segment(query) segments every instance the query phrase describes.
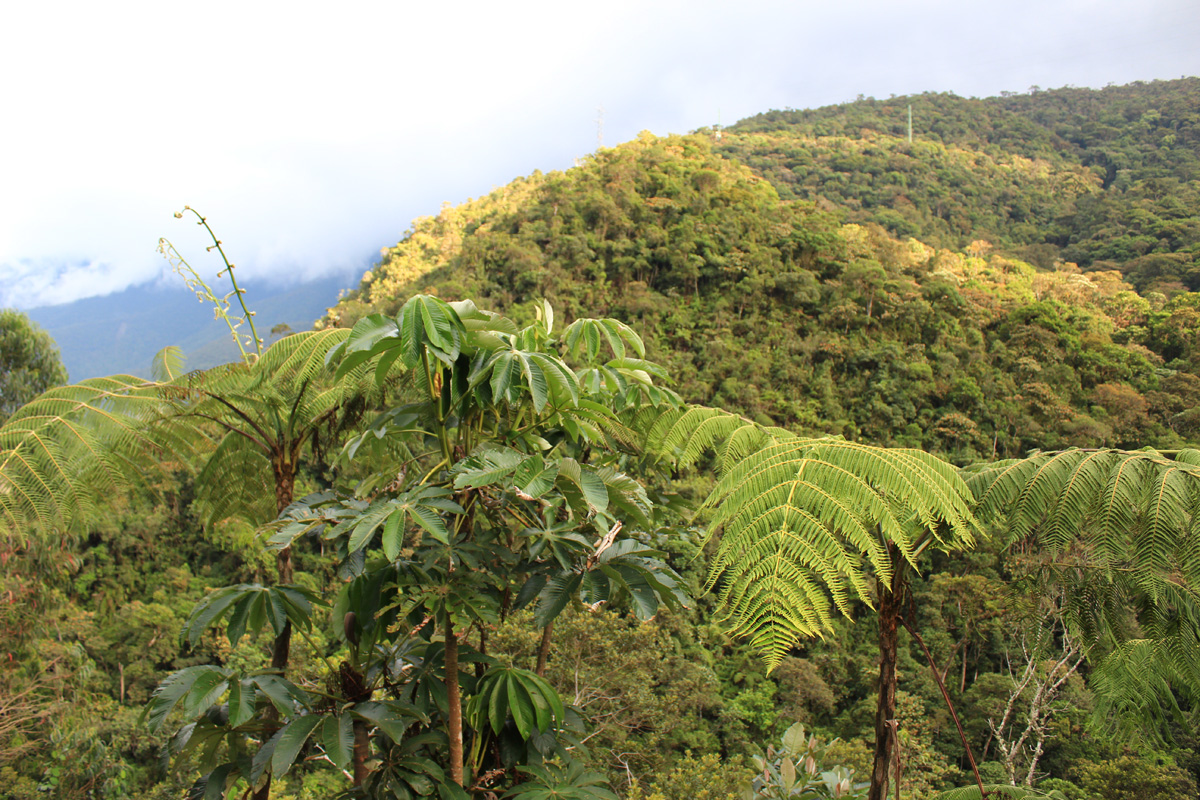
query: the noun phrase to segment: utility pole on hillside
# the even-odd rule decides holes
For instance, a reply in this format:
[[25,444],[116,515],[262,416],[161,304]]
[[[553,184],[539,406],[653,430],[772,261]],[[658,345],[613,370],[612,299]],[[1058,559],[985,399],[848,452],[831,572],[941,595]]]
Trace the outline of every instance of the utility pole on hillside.
[[912,125],[912,108],[910,103],[908,106],[908,124],[907,129],[908,139],[908,143],[911,144],[913,140]]

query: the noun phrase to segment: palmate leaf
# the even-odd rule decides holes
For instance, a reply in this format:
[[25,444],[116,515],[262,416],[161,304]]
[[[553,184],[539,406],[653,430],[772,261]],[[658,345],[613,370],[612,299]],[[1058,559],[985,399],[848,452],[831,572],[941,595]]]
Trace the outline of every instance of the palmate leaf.
[[377,727],[395,743],[399,744],[404,738],[405,731],[415,722],[428,721],[427,717],[410,704],[397,701],[368,701],[354,705],[351,711],[353,715]]
[[426,352],[452,367],[461,350],[465,328],[456,311],[444,301],[428,295],[416,295],[407,301],[401,309],[396,319],[401,343],[402,360],[407,367],[412,368],[421,363],[422,353]]
[[[236,728],[252,720],[261,699],[267,700],[286,718],[311,708],[309,695],[293,683],[277,675],[254,675],[238,680],[230,669],[209,665],[199,665],[178,670],[163,680],[155,690],[143,711],[142,718],[152,732],[159,731],[172,711],[178,706],[186,718],[194,720],[198,717],[203,725],[212,725],[216,717],[211,717],[214,707],[221,712],[220,727]],[[181,746],[186,743],[192,729],[185,726],[178,740]],[[227,703],[219,706],[219,700],[227,694]]]
[[560,573],[546,581],[537,595],[537,600],[534,610],[534,625],[540,628],[544,628],[560,614],[576,595],[583,580],[583,573],[575,571]]
[[528,459],[527,455],[513,449],[489,448],[478,452],[456,464],[452,470],[455,489],[476,488],[497,484],[515,473],[520,466]]
[[[170,712],[199,686],[201,695],[211,695],[211,688],[228,679],[230,674],[228,670],[208,665],[201,665],[184,668],[167,677],[155,690],[142,715],[151,731],[156,732],[161,728]],[[196,703],[192,701],[191,706],[195,709]]]
[[472,367],[470,385],[471,389],[486,383],[493,403],[503,402],[512,405],[518,405],[528,396],[536,412],[541,413],[551,402],[557,407],[569,407],[579,404],[580,394],[578,379],[573,371],[557,356],[537,351],[522,349],[515,344],[490,352],[480,349],[480,355],[487,355],[486,359],[477,358]]
[[338,363],[336,378],[339,379],[361,364],[376,356],[394,353],[388,363],[393,362],[400,354],[400,344],[399,329],[395,321],[381,314],[371,314],[359,320],[352,329],[343,346],[328,352],[327,361]]
[[556,485],[567,501],[579,516],[586,518],[607,511],[609,504],[609,491],[604,479],[597,470],[589,465],[583,464],[572,458],[559,459],[559,468]]
[[582,354],[592,363],[598,358],[602,341],[607,344],[615,359],[625,359],[627,344],[641,357],[645,357],[645,347],[639,335],[626,324],[614,319],[595,319],[585,318],[575,320],[563,331],[562,339],[569,353]]
[[340,769],[345,769],[351,760],[354,742],[353,719],[350,714],[345,713],[327,717],[324,722],[321,737],[326,753],[336,766]]
[[322,602],[313,591],[292,585],[263,586],[259,584],[241,584],[220,589],[210,594],[198,603],[183,626],[181,637],[192,647],[196,646],[205,630],[224,617],[229,616],[228,637],[234,646],[247,629],[252,633],[258,633],[266,622],[270,622],[275,635],[279,635],[288,621],[305,631],[311,629],[312,604]]
[[439,542],[449,542],[449,531],[443,518],[447,514],[462,514],[464,509],[451,499],[452,493],[447,487],[420,485],[395,497],[375,503],[357,515],[348,517],[330,532],[329,538],[349,531],[348,549],[352,554],[368,546],[378,528],[383,527],[383,548],[388,560],[396,559],[402,546],[404,532],[409,522],[414,523]]
[[317,714],[310,714],[295,718],[277,732],[273,738],[274,746],[271,756],[271,774],[277,777],[287,773],[295,761],[302,747],[316,728],[328,718]]
[[573,760],[564,765],[549,762],[542,765],[528,764],[517,768],[530,776],[530,780],[514,786],[503,796],[515,800],[617,800],[617,795],[606,788],[607,778],[599,773],[587,771],[581,762]]
[[549,683],[534,673],[522,669],[494,667],[482,675],[476,686],[476,691],[464,710],[473,728],[480,730],[490,726],[494,734],[499,735],[508,719],[512,719],[521,737],[528,740],[535,731],[548,733],[555,723],[561,724],[565,717],[565,710],[561,698]]

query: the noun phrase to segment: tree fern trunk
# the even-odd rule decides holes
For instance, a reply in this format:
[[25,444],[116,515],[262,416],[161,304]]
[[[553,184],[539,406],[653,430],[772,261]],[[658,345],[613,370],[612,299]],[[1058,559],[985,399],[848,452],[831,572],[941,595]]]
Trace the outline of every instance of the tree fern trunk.
[[539,677],[544,677],[546,666],[551,645],[553,628],[553,621],[547,624],[543,630],[541,639],[538,651],[535,672]]
[[[277,513],[281,513],[292,502],[294,494],[295,467],[277,456],[272,462]],[[273,641],[271,666],[282,674],[286,672],[290,658],[291,624],[288,620]],[[289,545],[277,553],[277,585],[291,584],[294,578],[291,549]],[[278,713],[272,708],[267,711],[263,742],[267,741],[278,729]],[[270,800],[271,776],[267,775],[264,783],[253,795],[253,800]]]
[[875,729],[874,759],[868,800],[886,800],[889,776],[893,755],[893,726],[896,714],[898,643],[898,632],[907,590],[906,563],[895,545],[889,545],[889,554],[893,569],[891,584],[886,590],[881,586],[878,615],[879,619],[880,677]]
[[[281,514],[293,501],[296,469],[294,465],[280,458],[273,460],[277,514]],[[277,635],[273,644],[272,657],[272,668],[286,671],[290,656],[291,624],[289,620]],[[282,549],[277,555],[278,585],[291,584],[294,579],[291,546]]]
[[[288,620],[274,639],[272,653],[271,668],[283,671],[287,669],[290,657],[291,624]],[[293,568],[290,547],[285,547],[277,556],[278,585],[289,584],[293,582]]]
[[453,627],[451,615],[447,610],[445,629],[445,681],[449,708],[448,723],[450,771],[451,780],[462,787],[464,781],[462,711],[461,697],[458,676],[458,642]]

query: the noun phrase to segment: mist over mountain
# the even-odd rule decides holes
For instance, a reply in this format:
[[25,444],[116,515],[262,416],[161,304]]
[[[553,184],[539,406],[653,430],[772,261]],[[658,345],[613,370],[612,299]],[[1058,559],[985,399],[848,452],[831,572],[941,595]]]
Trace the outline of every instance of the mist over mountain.
[[[214,318],[213,307],[200,301],[179,279],[179,285],[145,284],[104,296],[81,299],[70,303],[29,309],[28,315],[55,338],[72,381],[112,374],[130,374],[149,378],[153,355],[170,344],[182,348],[187,357],[186,369],[202,369],[238,359],[239,353],[225,322]],[[250,284],[245,296],[261,338],[269,343],[281,335],[270,333],[275,326],[286,325],[292,331],[307,330],[358,276],[346,274],[284,287],[270,284]]]

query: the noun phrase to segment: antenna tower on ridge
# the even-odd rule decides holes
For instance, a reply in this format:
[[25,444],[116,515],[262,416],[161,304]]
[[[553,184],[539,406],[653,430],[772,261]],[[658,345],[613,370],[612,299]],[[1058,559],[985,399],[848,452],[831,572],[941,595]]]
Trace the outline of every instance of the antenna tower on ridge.
[[597,149],[601,149],[604,147],[603,138],[604,116],[604,108],[602,105],[597,108]]

